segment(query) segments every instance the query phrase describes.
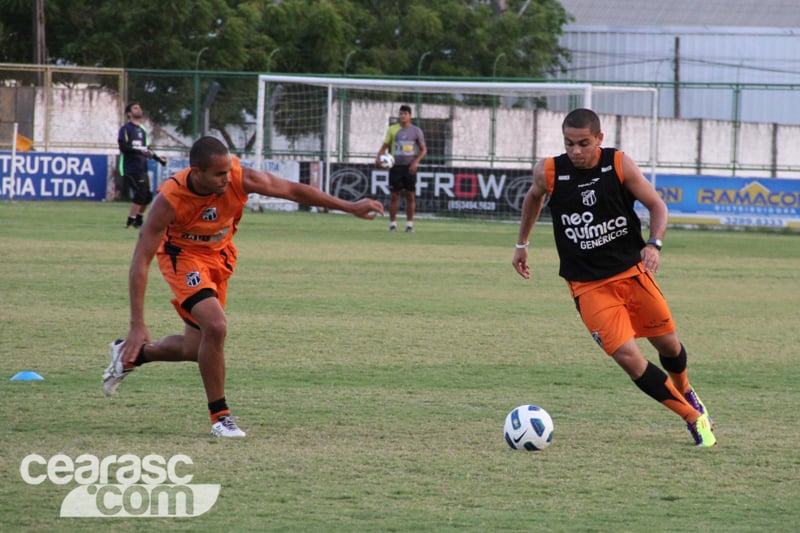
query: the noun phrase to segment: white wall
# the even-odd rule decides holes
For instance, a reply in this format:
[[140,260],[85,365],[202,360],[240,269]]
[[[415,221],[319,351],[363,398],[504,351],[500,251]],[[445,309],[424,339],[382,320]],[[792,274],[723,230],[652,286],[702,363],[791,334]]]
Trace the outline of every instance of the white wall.
[[[736,168],[732,169],[735,126],[729,121],[689,119],[660,119],[658,123],[656,156],[658,173],[770,177],[773,159],[773,129],[777,130],[775,163],[779,166],[776,178],[800,178],[800,152],[795,148],[800,141],[800,126],[747,123],[740,124],[737,137]],[[544,110],[502,109],[496,111],[496,158],[532,161],[564,152],[561,124],[565,113]],[[453,117],[452,159],[463,159],[465,165],[488,166],[489,162],[492,117],[489,109],[462,108],[446,106],[424,105],[423,118],[438,118]],[[600,113],[605,146],[614,146],[626,152],[649,172],[650,157],[651,123],[648,117],[623,117]],[[361,103],[353,104],[348,144],[352,153],[375,153],[382,143],[386,128],[400,103]],[[520,167],[520,162],[495,162],[496,167]],[[483,164],[467,161],[479,154],[485,157]],[[372,160],[365,156],[356,162],[368,163]]]
[[[659,119],[657,153],[658,173],[695,174],[699,156],[702,175],[770,176],[773,162],[773,134],[775,138],[775,162],[778,166],[777,177],[800,178],[800,126],[742,122],[738,131],[736,161],[739,168],[732,172],[734,129],[732,122],[716,120],[679,119]],[[41,90],[37,95],[34,129],[34,148],[40,150],[117,155],[117,132],[124,120],[116,93],[100,89],[64,89],[55,90],[49,103],[49,113],[45,114],[45,102]],[[563,152],[560,128],[564,113],[546,110],[508,109],[500,107],[495,114],[496,159],[514,160],[494,164],[498,167],[513,167]],[[452,155],[458,165],[489,166],[492,114],[490,109],[482,109],[426,104],[422,108],[423,118],[452,118]],[[352,101],[348,145],[350,153],[363,155],[355,161],[370,163],[382,142],[390,119],[395,113],[400,103],[390,102],[372,103]],[[600,113],[607,146],[616,146],[630,154],[640,165],[649,165],[651,132],[649,118],[623,117]],[[185,154],[191,142],[147,123],[152,136],[152,144],[167,155]],[[300,141],[299,149],[320,150],[320,142],[317,137]],[[274,147],[288,148],[286,141],[273,133]],[[458,158],[483,160],[459,163]]]
[[[42,89],[37,87],[34,117],[34,147],[38,150],[72,152],[89,149],[116,148],[116,141],[118,130],[121,125],[119,114],[120,104],[117,94],[104,89],[90,88],[69,88],[57,87],[47,93]],[[44,101],[46,96],[50,98],[49,102]]]

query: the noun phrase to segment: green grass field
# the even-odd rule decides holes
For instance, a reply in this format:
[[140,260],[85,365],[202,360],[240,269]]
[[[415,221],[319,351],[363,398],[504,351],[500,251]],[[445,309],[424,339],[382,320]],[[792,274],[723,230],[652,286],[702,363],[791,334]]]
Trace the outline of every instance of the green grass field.
[[[416,234],[387,233],[388,220],[365,221],[346,216],[302,213],[246,213],[237,240],[241,259],[228,296],[227,397],[248,437],[236,441],[211,439],[203,389],[195,364],[148,364],[127,378],[114,398],[103,397],[100,382],[110,341],[128,331],[127,269],[137,234],[122,227],[127,204],[0,203],[0,278],[0,394],[4,399],[0,461],[0,531],[580,531],[585,532],[736,531],[796,531],[800,522],[800,419],[798,415],[800,267],[800,236],[787,234],[669,230],[658,278],[668,298],[690,359],[690,377],[717,423],[718,447],[696,450],[682,420],[640,392],[594,343],[581,324],[557,268],[550,227],[537,226],[531,244],[532,280],[525,282],[511,268],[516,224],[418,220]],[[194,518],[59,518],[61,502],[77,484],[25,484],[19,471],[23,458],[34,453],[44,456],[189,455],[194,484],[221,484],[220,497],[210,512]],[[541,405],[551,413],[557,430],[553,444],[542,453],[512,452],[502,439],[502,422],[510,409],[525,402]],[[147,298],[149,331],[155,338],[183,330],[154,264]],[[9,379],[22,370],[38,371],[46,380],[20,383]],[[644,352],[657,363],[653,350],[643,341]]]

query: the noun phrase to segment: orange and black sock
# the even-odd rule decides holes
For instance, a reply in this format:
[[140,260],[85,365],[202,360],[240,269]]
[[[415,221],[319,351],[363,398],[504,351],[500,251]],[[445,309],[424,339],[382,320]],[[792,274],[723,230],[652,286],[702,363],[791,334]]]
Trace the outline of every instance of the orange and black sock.
[[208,403],[208,407],[211,419],[212,424],[216,423],[219,419],[220,416],[226,415],[230,415],[230,411],[227,405],[225,397],[219,399]]
[[648,361],[648,365],[642,376],[633,381],[642,391],[656,400],[683,418],[686,422],[691,423],[695,422],[700,414],[687,402],[670,381],[669,377],[660,369],[652,363]]
[[677,390],[682,394],[688,393],[691,389],[688,379],[687,364],[687,356],[685,348],[681,343],[681,350],[677,357],[669,357],[659,354],[659,358],[662,366],[668,373]]

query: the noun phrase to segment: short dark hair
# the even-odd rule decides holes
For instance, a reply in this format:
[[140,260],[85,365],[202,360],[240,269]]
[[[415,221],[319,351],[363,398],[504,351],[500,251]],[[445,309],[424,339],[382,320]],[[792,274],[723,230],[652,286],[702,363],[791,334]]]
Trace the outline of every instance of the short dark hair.
[[125,113],[126,115],[130,113],[132,109],[133,106],[137,105],[141,106],[141,104],[137,101],[132,101],[127,104],[125,108]]
[[408,112],[410,115],[412,112],[411,107],[408,105],[407,105],[404,104],[399,107],[400,112]]
[[211,163],[211,159],[215,156],[224,156],[229,154],[228,148],[217,138],[210,136],[204,136],[199,139],[192,145],[189,156],[190,166],[205,169],[209,167]]
[[598,135],[601,131],[601,126],[599,117],[594,111],[584,108],[578,108],[567,114],[562,124],[562,132],[567,128],[583,129],[585,128],[589,129],[592,135]]

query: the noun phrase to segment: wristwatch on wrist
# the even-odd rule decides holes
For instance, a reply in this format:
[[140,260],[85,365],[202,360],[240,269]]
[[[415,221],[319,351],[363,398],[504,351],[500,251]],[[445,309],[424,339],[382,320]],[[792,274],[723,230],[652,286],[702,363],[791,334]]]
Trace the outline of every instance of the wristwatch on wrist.
[[648,243],[645,244],[654,246],[658,251],[662,251],[663,243],[661,239],[654,238],[650,238],[647,242]]

